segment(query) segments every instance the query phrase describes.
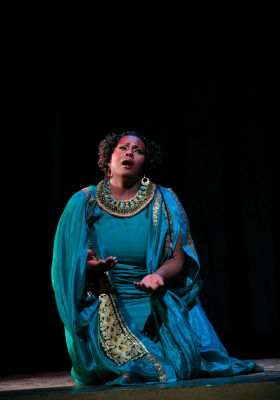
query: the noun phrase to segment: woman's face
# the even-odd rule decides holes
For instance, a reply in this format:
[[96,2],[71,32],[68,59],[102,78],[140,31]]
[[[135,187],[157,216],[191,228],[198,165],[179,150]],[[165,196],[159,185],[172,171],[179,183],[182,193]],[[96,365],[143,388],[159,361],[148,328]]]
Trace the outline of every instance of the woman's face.
[[144,173],[145,155],[145,146],[142,140],[135,136],[123,136],[119,141],[112,154],[111,159],[109,166],[111,170],[111,176],[115,176],[132,177],[138,178],[143,177]]

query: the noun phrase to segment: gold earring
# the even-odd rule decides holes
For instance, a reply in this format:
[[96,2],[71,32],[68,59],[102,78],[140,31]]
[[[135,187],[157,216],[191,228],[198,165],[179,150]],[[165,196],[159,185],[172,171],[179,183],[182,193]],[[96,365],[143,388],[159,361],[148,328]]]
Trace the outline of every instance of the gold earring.
[[144,176],[141,181],[141,184],[145,186],[149,185],[150,181],[149,178],[146,177],[144,173]]

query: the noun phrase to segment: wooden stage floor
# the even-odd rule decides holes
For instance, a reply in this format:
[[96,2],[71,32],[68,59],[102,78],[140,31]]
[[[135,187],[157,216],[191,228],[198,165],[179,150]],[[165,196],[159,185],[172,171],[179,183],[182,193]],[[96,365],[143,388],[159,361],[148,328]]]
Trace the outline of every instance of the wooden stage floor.
[[240,400],[240,399],[269,400],[280,399],[280,359],[263,359],[261,360],[255,360],[258,364],[264,366],[265,370],[264,372],[232,377],[218,378],[200,378],[181,381],[169,384],[155,384],[124,387],[91,386],[83,387],[76,386],[69,372],[57,372],[26,374],[0,377],[0,399],[28,399],[32,400],[41,399],[47,399],[51,400],[62,399],[82,400],[92,399],[101,400],[112,399],[117,400],[136,399],[151,399],[155,400],[174,399],[185,399],[190,398],[193,400],[199,399],[215,400],[213,399]]

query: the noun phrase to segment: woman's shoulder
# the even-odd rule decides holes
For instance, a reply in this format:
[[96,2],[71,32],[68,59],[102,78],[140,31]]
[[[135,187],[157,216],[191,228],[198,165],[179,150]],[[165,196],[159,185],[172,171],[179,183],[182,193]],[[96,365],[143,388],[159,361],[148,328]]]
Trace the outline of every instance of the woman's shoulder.
[[163,186],[158,184],[157,187],[158,190],[165,199],[165,200],[169,201],[168,200],[172,202],[178,200],[178,197],[174,191],[171,187],[163,187]]
[[85,196],[87,200],[93,197],[95,198],[96,196],[96,187],[95,185],[92,185],[85,187],[80,190],[80,192],[84,193]]
[[173,211],[181,213],[185,214],[184,206],[183,205],[175,191],[170,187],[167,188],[160,185],[157,185],[159,191],[163,197],[165,202],[169,208],[171,210],[175,210]]
[[96,186],[92,185],[85,187],[75,192],[69,199],[68,204],[82,203],[83,202],[88,201],[96,196]]

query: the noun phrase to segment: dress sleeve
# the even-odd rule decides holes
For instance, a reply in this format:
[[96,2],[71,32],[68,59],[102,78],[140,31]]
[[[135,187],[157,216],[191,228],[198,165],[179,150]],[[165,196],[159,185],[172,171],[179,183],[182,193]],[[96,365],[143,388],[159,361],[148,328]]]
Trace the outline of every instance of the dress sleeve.
[[88,313],[81,313],[83,294],[85,283],[87,249],[88,251],[86,216],[86,208],[87,204],[85,194],[82,190],[73,195],[66,206],[57,226],[54,243],[51,275],[52,279],[52,285],[54,290],[57,305],[60,316],[66,328],[69,332],[73,332],[73,330],[77,333],[89,323],[89,317]]
[[197,253],[194,242],[191,235],[189,220],[186,212],[183,206],[178,197],[172,189],[168,189],[173,198],[175,202],[174,204],[176,219],[177,219],[181,229],[183,240],[182,244],[185,252],[189,256],[199,265],[199,261]]
[[[190,226],[186,211],[183,206],[178,197],[171,188],[167,188],[165,194],[165,198],[172,216],[174,231],[182,232],[182,245],[184,253],[192,260],[187,260],[186,265],[186,279],[185,284],[183,288],[174,290],[177,294],[184,298],[185,302],[189,304],[196,296],[200,290],[202,285],[202,281],[200,277],[200,265],[194,242],[191,235]],[[175,225],[177,227],[175,230]]]

